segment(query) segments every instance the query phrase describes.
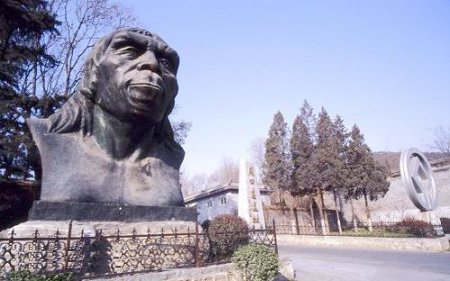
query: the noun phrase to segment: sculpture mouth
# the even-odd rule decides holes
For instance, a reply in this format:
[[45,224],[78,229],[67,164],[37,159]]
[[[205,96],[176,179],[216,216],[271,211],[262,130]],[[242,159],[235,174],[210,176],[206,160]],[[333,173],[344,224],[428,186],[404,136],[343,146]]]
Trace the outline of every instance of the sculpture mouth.
[[133,83],[128,86],[128,96],[131,101],[138,103],[148,103],[153,101],[159,97],[160,96],[162,96],[164,92],[163,88],[155,84],[149,83]]

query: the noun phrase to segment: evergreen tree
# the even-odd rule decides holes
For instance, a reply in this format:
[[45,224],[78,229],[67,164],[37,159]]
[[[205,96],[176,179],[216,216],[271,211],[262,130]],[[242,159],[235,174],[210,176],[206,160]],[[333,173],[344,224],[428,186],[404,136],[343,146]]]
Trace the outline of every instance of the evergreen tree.
[[33,177],[30,166],[40,167],[37,149],[31,141],[31,137],[24,120],[32,114],[38,114],[36,109],[38,104],[47,107],[51,106],[48,100],[42,100],[38,97],[28,92],[22,84],[31,84],[25,79],[34,74],[32,66],[37,64],[48,65],[55,63],[55,59],[47,54],[44,47],[39,44],[40,38],[46,34],[55,32],[56,17],[48,11],[46,2],[41,0],[4,0],[0,8],[0,110],[1,114],[0,121],[0,180],[8,181]]
[[389,189],[390,184],[387,178],[388,173],[387,168],[380,164],[375,162],[374,167],[371,172],[369,176],[369,181],[366,190],[367,196],[369,197],[370,201],[374,201],[385,196]]
[[346,199],[350,201],[352,208],[352,221],[356,230],[356,218],[355,211],[353,207],[352,199],[359,199],[361,196],[361,187],[367,185],[369,179],[369,175],[367,171],[368,156],[370,152],[369,148],[364,144],[364,138],[359,129],[355,124],[352,129],[347,152],[347,170],[348,172],[345,185],[347,189]]
[[312,108],[307,101],[308,100],[304,100],[304,102],[300,110],[300,116],[302,119],[308,131],[309,137],[314,144],[315,138],[315,132],[316,118]]
[[[365,202],[367,220],[368,220],[369,231],[372,231],[372,225],[369,205],[368,201],[374,201],[385,195],[389,188],[389,184],[387,180],[387,172],[385,168],[375,162],[373,155],[370,149],[364,142],[364,137],[361,133],[358,127],[354,124],[352,130],[347,153],[347,161],[348,173],[346,182],[347,190],[347,198],[348,200],[364,198]],[[356,217],[352,209],[354,225],[356,226]]]
[[312,156],[314,148],[314,131],[315,117],[312,109],[309,105],[306,100],[305,100],[300,110],[300,114],[294,120],[290,142],[291,160],[292,171],[291,172],[291,182],[290,191],[293,196],[310,196],[310,213],[314,229],[315,227],[315,220],[314,216],[313,203],[315,192],[316,191],[311,183],[311,180],[314,176],[314,170],[312,166]]
[[344,193],[345,185],[346,178],[348,173],[347,168],[346,157],[346,153],[348,148],[347,144],[349,135],[341,117],[337,115],[333,123],[333,131],[332,144],[336,147],[335,152],[337,153],[336,157],[335,176],[334,186],[332,188],[334,198],[336,215],[338,227],[339,232],[342,232],[340,216],[339,210],[343,211],[342,204],[342,199],[341,194]]
[[319,113],[315,131],[316,135],[316,142],[312,159],[311,172],[311,183],[316,192],[320,197],[320,208],[319,213],[321,217],[323,232],[327,233],[328,219],[325,213],[324,198],[324,192],[333,190],[333,187],[339,186],[339,171],[340,163],[338,155],[338,150],[337,143],[334,138],[334,129],[333,124],[328,114],[323,107],[320,113]]
[[286,190],[289,186],[289,177],[288,154],[288,146],[287,139],[288,135],[287,124],[284,120],[283,115],[278,111],[275,115],[271,126],[269,130],[269,135],[265,143],[265,154],[263,166],[263,183],[268,187],[276,189],[279,195],[279,199],[281,204],[281,191]]
[[306,100],[305,100],[298,116],[294,120],[291,138],[290,141],[291,161],[292,165],[291,180],[291,194],[295,196],[314,195],[315,191],[313,185],[314,171],[312,165],[312,157],[314,149],[314,131],[315,117],[312,109],[309,105]]

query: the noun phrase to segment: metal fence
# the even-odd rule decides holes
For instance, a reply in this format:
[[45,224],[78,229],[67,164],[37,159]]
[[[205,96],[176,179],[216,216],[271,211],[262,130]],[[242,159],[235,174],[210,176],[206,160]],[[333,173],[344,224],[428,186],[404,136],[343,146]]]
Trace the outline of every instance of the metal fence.
[[[88,236],[82,232],[76,236],[72,235],[71,224],[67,235],[62,237],[58,231],[51,237],[41,237],[37,229],[31,237],[17,237],[13,231],[8,239],[0,239],[0,278],[7,276],[9,272],[24,270],[36,273],[49,273],[72,272],[84,278],[150,271],[160,271],[171,268],[192,267],[199,267],[211,264],[229,262],[229,255],[218,255],[214,243],[208,233],[198,231],[198,225],[193,232],[178,233],[175,228],[169,233],[162,231],[158,233],[138,233],[134,230],[129,234],[122,234],[118,228],[116,235],[103,235],[101,231],[97,231],[94,236]],[[238,234],[247,236],[246,243],[252,243],[263,244],[277,251],[275,224],[270,227],[263,229],[251,229],[246,233]],[[224,232],[214,234],[232,238],[237,233]],[[236,248],[240,245],[230,245],[231,248]]]

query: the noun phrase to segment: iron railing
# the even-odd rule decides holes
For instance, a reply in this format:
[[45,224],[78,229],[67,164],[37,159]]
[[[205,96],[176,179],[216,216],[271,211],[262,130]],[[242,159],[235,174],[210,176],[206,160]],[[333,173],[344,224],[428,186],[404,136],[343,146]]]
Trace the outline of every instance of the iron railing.
[[[35,273],[49,273],[74,272],[77,276],[85,278],[101,276],[108,276],[120,274],[154,271],[160,271],[172,268],[191,267],[199,267],[214,264],[228,262],[230,256],[221,256],[215,255],[214,244],[207,233],[200,231],[197,224],[195,231],[180,233],[175,229],[168,233],[163,231],[156,233],[138,233],[134,230],[129,234],[122,234],[118,228],[116,235],[104,235],[101,230],[96,232],[94,236],[88,236],[83,231],[78,235],[73,236],[70,223],[68,234],[63,237],[58,231],[51,237],[41,237],[37,229],[31,237],[19,237],[12,231],[8,238],[0,239],[0,279],[15,271],[25,270]],[[247,234],[249,243],[263,244],[277,251],[275,224],[270,227],[263,229],[250,229]],[[234,234],[229,232],[216,233],[216,235],[230,236]]]

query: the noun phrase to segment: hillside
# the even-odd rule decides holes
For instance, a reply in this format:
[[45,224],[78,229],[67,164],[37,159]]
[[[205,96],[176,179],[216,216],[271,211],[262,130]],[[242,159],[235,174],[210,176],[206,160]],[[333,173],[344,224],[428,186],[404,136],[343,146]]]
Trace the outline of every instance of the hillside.
[[[374,157],[377,162],[382,165],[386,167],[391,172],[399,171],[399,164],[401,152],[391,152],[381,151],[379,152],[374,152]],[[442,159],[446,157],[445,154],[437,152],[424,152],[425,156],[427,157],[428,161],[433,162]]]

